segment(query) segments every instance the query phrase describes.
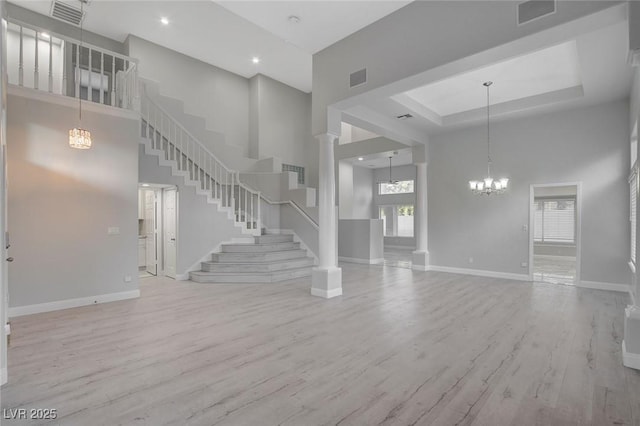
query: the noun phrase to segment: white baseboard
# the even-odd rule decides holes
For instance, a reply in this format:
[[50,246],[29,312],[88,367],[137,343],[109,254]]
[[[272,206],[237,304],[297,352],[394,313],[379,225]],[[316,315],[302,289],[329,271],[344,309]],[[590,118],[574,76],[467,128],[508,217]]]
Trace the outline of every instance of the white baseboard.
[[0,369],[0,386],[6,384],[8,380],[7,368],[4,368]]
[[638,354],[627,352],[626,347],[624,340],[623,339],[622,345],[623,365],[627,367],[636,369],[640,370],[640,354]]
[[579,287],[591,289],[604,290],[629,293],[631,287],[627,284],[621,284],[601,282],[587,281],[582,280],[575,286]]
[[420,265],[412,264],[412,268],[413,270],[422,271],[428,271],[432,270],[430,265]]
[[530,281],[528,274],[523,274],[507,273],[494,271],[480,270],[464,268],[447,267],[445,266],[429,265],[426,270],[431,271],[443,272],[461,274],[478,276],[485,277],[507,279],[523,281]]
[[344,293],[342,293],[342,288],[337,288],[330,290],[325,290],[311,287],[311,295],[319,297],[327,298],[327,299],[335,297],[340,296]]
[[383,258],[371,259],[366,259],[354,258],[339,256],[338,260],[344,262],[362,264],[367,264],[371,265],[376,264],[380,264],[384,263],[384,259]]
[[188,271],[187,273],[181,274],[176,274],[175,279],[177,281],[188,281],[190,278],[190,274]]
[[61,310],[77,307],[123,300],[136,298],[140,297],[140,289],[129,291],[77,298],[24,306],[14,307],[10,307],[8,311],[9,317],[15,317],[39,313]]

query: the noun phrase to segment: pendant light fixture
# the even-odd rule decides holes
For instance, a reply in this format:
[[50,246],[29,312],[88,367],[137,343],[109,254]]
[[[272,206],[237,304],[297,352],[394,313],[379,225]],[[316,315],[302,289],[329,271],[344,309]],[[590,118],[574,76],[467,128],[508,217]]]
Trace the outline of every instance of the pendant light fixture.
[[396,184],[398,183],[397,179],[396,181],[392,180],[392,156],[389,156],[389,184]]
[[[79,126],[69,130],[69,143],[70,147],[78,149],[88,149],[92,147],[91,132],[82,128],[82,101],[80,92],[78,93],[79,107]],[[85,0],[79,0],[81,5],[80,37],[80,42],[78,47],[79,51],[77,57],[78,57],[77,72],[76,78],[81,79],[81,70],[80,66],[83,40],[83,25],[84,15],[83,8]],[[88,64],[88,71],[91,72],[91,64]],[[90,86],[87,90],[91,90]],[[80,85],[76,86],[80,88]]]
[[494,180],[491,176],[491,162],[492,164],[490,146],[490,112],[489,89],[493,83],[490,80],[482,84],[486,87],[487,95],[487,109],[486,107],[487,115],[487,176],[481,180],[473,180],[469,181],[469,187],[473,194],[483,195],[500,194],[506,191],[509,179],[505,178]]

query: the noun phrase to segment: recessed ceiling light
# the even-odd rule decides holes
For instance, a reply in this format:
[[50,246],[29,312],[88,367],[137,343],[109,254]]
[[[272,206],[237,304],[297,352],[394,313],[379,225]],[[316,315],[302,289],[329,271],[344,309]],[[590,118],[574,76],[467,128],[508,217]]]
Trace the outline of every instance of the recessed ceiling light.
[[144,183],[143,182],[142,187],[149,187],[150,185],[146,183]]
[[254,57],[253,56],[252,61],[254,64],[258,64],[260,62],[260,58],[258,57]]
[[365,159],[362,157],[358,157],[358,161],[362,161]]
[[169,23],[169,19],[166,17],[162,17],[160,20],[160,22],[164,25],[168,25]]
[[299,17],[295,15],[291,15],[288,17],[288,21],[293,24],[296,24],[300,22],[301,21],[300,17]]

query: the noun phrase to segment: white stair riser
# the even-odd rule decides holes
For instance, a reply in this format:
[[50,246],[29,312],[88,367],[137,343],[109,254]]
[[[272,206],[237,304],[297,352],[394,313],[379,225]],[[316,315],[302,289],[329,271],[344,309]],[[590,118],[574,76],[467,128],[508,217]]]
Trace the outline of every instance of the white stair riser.
[[213,253],[212,258],[213,262],[232,263],[268,262],[306,257],[306,251],[302,250],[290,250],[286,251],[261,253]]
[[207,272],[231,272],[235,273],[250,272],[269,272],[280,271],[288,269],[293,269],[303,267],[313,267],[313,258],[299,258],[301,259],[296,259],[267,263],[254,263],[250,264],[230,263],[202,262],[202,271]]
[[300,249],[300,243],[290,242],[285,242],[283,243],[277,243],[260,245],[250,244],[244,244],[222,245],[221,250],[224,253],[262,253],[289,250]]
[[293,235],[260,235],[262,236],[255,237],[255,243],[260,244],[274,243],[281,242],[293,242]]
[[206,273],[191,273],[189,278],[193,281],[203,283],[267,283],[278,282],[297,278],[306,277],[311,275],[311,268],[302,268],[298,269],[277,272],[262,274],[212,274],[210,275]]

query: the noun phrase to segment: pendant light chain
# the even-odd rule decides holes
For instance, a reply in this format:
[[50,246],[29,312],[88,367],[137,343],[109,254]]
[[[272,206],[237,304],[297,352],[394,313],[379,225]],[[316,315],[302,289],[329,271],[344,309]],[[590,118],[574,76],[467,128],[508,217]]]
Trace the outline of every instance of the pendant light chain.
[[[81,10],[80,33],[80,39],[78,57],[78,70],[79,78],[81,78],[81,57],[83,41],[83,29],[84,13],[83,11],[84,1],[80,0],[81,6]],[[81,93],[81,89],[79,94],[78,92],[79,106],[79,115],[80,127],[82,120],[82,110]],[[89,70],[90,72],[90,67]]]
[[490,107],[489,88],[493,82],[487,82],[483,84],[486,86],[487,110],[486,108],[487,118],[487,151],[488,167],[487,176],[491,176],[490,170],[492,159],[491,161],[490,146]]

